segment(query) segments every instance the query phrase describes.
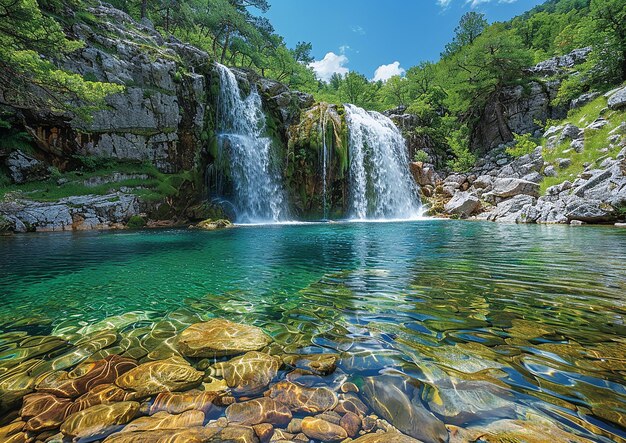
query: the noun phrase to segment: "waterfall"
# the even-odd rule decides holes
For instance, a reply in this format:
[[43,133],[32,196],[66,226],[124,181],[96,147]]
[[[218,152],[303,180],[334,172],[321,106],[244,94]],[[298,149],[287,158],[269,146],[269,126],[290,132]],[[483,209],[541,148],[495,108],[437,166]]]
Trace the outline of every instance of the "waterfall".
[[276,165],[272,164],[272,140],[264,135],[266,127],[261,98],[253,84],[247,97],[243,98],[236,78],[233,72],[223,65],[216,64],[220,79],[220,88],[218,110],[218,163],[227,166],[234,189],[234,205],[236,209],[238,222],[274,222],[284,220],[287,216],[287,212],[284,192]]
[[328,148],[326,140],[326,125],[327,115],[325,111],[321,117],[322,132],[323,144],[323,150],[322,154],[323,158],[322,166],[323,196],[323,219],[326,220],[328,219],[327,207],[328,209],[327,200],[327,176],[328,154]]
[[350,163],[349,167],[350,185],[351,215],[357,219],[407,219],[419,217],[421,213],[421,206],[418,195],[418,188],[410,173],[408,156],[404,139],[400,132],[390,119],[377,112],[367,111],[353,105],[345,105],[347,122],[349,131],[349,147]]

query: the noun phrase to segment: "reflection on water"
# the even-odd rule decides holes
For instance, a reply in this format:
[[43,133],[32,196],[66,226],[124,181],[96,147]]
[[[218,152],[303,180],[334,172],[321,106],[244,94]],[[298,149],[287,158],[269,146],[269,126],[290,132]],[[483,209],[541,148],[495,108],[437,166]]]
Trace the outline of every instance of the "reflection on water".
[[[0,391],[7,386],[7,373],[43,358],[54,369],[68,369],[81,362],[114,353],[137,352],[137,359],[171,356],[173,337],[189,324],[217,316],[259,326],[269,333],[282,353],[340,352],[337,372],[366,385],[367,377],[398,372],[420,383],[420,400],[446,424],[472,428],[499,419],[515,419],[535,414],[572,432],[596,441],[626,441],[626,231],[614,229],[503,225],[446,221],[423,221],[410,223],[342,224],[244,227],[218,232],[166,231],[30,235],[0,238]],[[33,347],[23,343],[26,335],[52,335],[72,343],[68,348],[46,338]]]

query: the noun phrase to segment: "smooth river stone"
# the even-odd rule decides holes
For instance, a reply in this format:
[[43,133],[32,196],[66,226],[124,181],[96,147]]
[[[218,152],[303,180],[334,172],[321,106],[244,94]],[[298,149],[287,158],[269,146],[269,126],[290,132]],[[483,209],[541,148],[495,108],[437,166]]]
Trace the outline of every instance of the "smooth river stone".
[[158,430],[169,430],[184,429],[192,427],[202,426],[205,416],[203,412],[198,410],[190,410],[176,415],[170,414],[166,412],[160,412],[148,417],[141,417],[126,425],[121,432],[138,432]]
[[60,398],[48,393],[34,393],[24,397],[20,414],[22,418],[26,423],[24,430],[32,432],[38,432],[58,428],[65,420],[71,414],[78,411],[70,398]]
[[103,404],[117,402],[132,400],[135,400],[135,394],[132,392],[127,392],[114,384],[103,384],[97,386],[85,394],[75,400],[75,403],[77,410],[82,410],[99,404]]
[[333,409],[338,405],[338,397],[334,392],[325,387],[311,388],[304,387],[288,381],[281,381],[270,388],[269,395],[272,398],[288,406],[291,410],[296,412],[317,413]]
[[256,351],[251,351],[242,356],[236,357],[226,362],[217,363],[213,367],[224,379],[229,387],[232,388],[233,393],[241,395],[245,394],[248,395],[257,394],[267,387],[271,381],[275,378],[282,363],[280,358]]
[[325,442],[339,442],[349,437],[346,431],[343,427],[315,417],[305,417],[302,422],[302,431],[307,437]]
[[482,431],[481,439],[488,443],[504,443],[513,442],[536,443],[592,443],[592,440],[587,439],[568,432],[562,429],[552,422],[543,417],[533,414],[526,418],[529,420],[500,420],[494,421],[483,426],[477,426],[469,428],[469,430]]
[[188,390],[199,385],[202,381],[204,373],[196,370],[192,367],[183,359],[177,357],[173,357],[166,360],[144,363],[117,378],[115,383],[121,388],[131,390],[137,393],[137,398],[147,397],[161,392],[178,391]]
[[286,364],[299,369],[304,369],[318,375],[327,375],[335,371],[339,355],[335,354],[330,354],[325,354],[292,355],[284,356],[283,360]]
[[15,407],[24,396],[34,391],[35,378],[30,374],[45,363],[40,360],[29,360],[5,372],[0,378],[0,413]]
[[277,426],[285,426],[292,420],[292,412],[282,403],[266,397],[233,404],[228,407],[225,412],[227,419],[231,422],[250,426],[262,423],[268,423]]
[[158,395],[150,407],[150,414],[153,414],[164,411],[173,414],[179,414],[191,410],[196,410],[201,411],[205,414],[209,413],[214,406],[213,402],[219,395],[213,392],[193,391],[188,392],[178,393],[163,392]]
[[129,401],[116,403],[97,405],[74,414],[68,417],[66,421],[62,424],[60,430],[65,436],[76,439],[81,439],[90,440],[104,437],[118,430],[120,426],[128,423],[134,418],[139,410],[140,406],[138,402]]
[[198,426],[196,427],[190,427],[186,429],[164,430],[160,430],[133,432],[121,432],[113,434],[104,440],[104,443],[197,443],[218,442],[212,438],[218,436],[223,428],[207,427]]
[[351,443],[421,443],[420,441],[406,435],[397,432],[391,431],[383,433],[373,433],[364,435],[352,441]]
[[4,441],[13,435],[20,433],[23,429],[25,425],[25,421],[15,421],[7,425],[0,427],[0,441]]
[[384,418],[400,431],[426,443],[444,443],[448,441],[448,431],[443,423],[424,407],[420,398],[420,389],[414,384],[419,384],[418,381],[398,376],[385,376],[369,377],[364,379],[363,392],[367,401],[372,409],[379,415]]
[[70,398],[74,398],[82,395],[99,385],[113,383],[118,377],[132,369],[137,367],[137,363],[133,360],[120,357],[116,355],[112,355],[95,362],[82,365],[76,370],[69,373],[61,372],[57,373],[53,373],[39,380],[36,387],[36,391],[50,393],[59,397]]
[[234,323],[224,319],[214,319],[207,322],[197,323],[190,326],[179,335],[178,348],[181,354],[190,357],[211,357],[235,355],[247,352],[260,350],[271,342],[271,338],[258,327]]

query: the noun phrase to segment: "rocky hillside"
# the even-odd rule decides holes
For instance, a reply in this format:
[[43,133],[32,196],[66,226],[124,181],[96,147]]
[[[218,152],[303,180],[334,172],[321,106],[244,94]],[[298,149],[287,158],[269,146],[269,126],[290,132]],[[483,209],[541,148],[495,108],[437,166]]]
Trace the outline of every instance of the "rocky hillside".
[[431,165],[413,164],[414,175],[423,186],[423,191],[431,203],[433,212],[461,217],[513,223],[551,223],[570,224],[623,222],[626,218],[626,88],[619,88],[604,94],[587,94],[574,102],[567,118],[548,128],[541,136],[541,144],[530,153],[516,158],[509,155],[505,144],[491,151],[467,174],[450,174],[444,177],[435,173]]

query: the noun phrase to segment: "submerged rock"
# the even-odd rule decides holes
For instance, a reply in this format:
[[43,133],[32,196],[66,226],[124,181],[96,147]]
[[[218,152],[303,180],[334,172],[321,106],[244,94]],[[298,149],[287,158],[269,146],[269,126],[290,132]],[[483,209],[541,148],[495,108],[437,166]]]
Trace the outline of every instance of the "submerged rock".
[[397,432],[391,431],[380,433],[366,434],[352,441],[352,443],[421,443],[420,441],[406,435]]
[[179,393],[161,392],[156,398],[150,408],[150,414],[154,414],[162,411],[172,414],[180,414],[186,411],[193,410],[201,411],[206,414],[214,407],[213,402],[219,395],[213,392],[193,391]]
[[226,362],[221,362],[214,365],[214,368],[218,370],[228,385],[235,394],[256,394],[263,390],[276,376],[282,362],[280,358],[256,351],[251,351],[239,357],[234,358]]
[[119,432],[108,437],[104,442],[107,443],[205,443],[210,441],[222,431],[222,428],[212,427],[193,426],[183,429],[175,429],[169,430],[165,429],[131,432]]
[[214,319],[207,322],[192,324],[179,335],[178,348],[181,354],[190,357],[210,357],[236,355],[247,352],[260,350],[271,342],[271,338],[259,328],[252,326],[234,323],[224,319]]
[[448,431],[443,423],[424,407],[420,398],[418,387],[413,385],[419,382],[398,376],[386,376],[370,377],[364,380],[363,392],[368,402],[374,411],[389,422],[400,431],[426,443],[444,443],[448,441]]
[[200,385],[204,374],[190,366],[185,360],[177,357],[168,358],[170,359],[145,363],[127,372],[116,379],[116,384],[122,388],[134,391],[138,398],[145,397],[162,392],[167,391],[187,390]]
[[137,367],[137,363],[133,360],[120,357],[116,355],[112,355],[101,360],[83,365],[71,373],[61,372],[53,373],[39,381],[36,387],[37,391],[49,393],[53,394],[59,397],[74,398],[82,395],[99,385],[112,383],[120,376],[130,370]]
[[269,392],[270,397],[288,406],[292,411],[297,412],[316,413],[330,410],[336,407],[338,403],[338,398],[336,394],[329,389],[324,387],[314,388],[309,388],[287,381],[282,381],[272,386]]
[[283,360],[286,364],[300,369],[304,369],[318,375],[327,375],[335,371],[339,355],[326,353],[324,354],[292,355],[285,356]]
[[338,425],[316,417],[305,417],[302,422],[302,431],[307,437],[326,442],[338,442],[346,439],[348,435],[345,429]]
[[226,417],[231,422],[249,426],[264,423],[269,423],[276,426],[285,426],[292,420],[292,412],[283,404],[270,398],[265,397],[256,399],[230,405],[226,410]]
[[70,416],[62,425],[60,429],[65,436],[76,439],[81,439],[90,440],[109,435],[119,429],[119,426],[130,422],[135,416],[139,410],[140,404],[136,402],[128,401],[130,402],[122,402],[105,405],[98,405],[76,413]]
[[203,412],[198,410],[190,410],[177,414],[173,414],[163,411],[157,413],[149,417],[141,417],[133,421],[124,427],[121,432],[135,432],[144,431],[185,429],[191,427],[202,426],[205,416]]
[[70,415],[79,410],[73,403],[71,399],[65,398],[59,398],[51,394],[45,393],[34,393],[24,397],[23,404],[20,413],[22,420],[26,421],[24,430],[32,432],[39,432],[58,428],[65,420]]

